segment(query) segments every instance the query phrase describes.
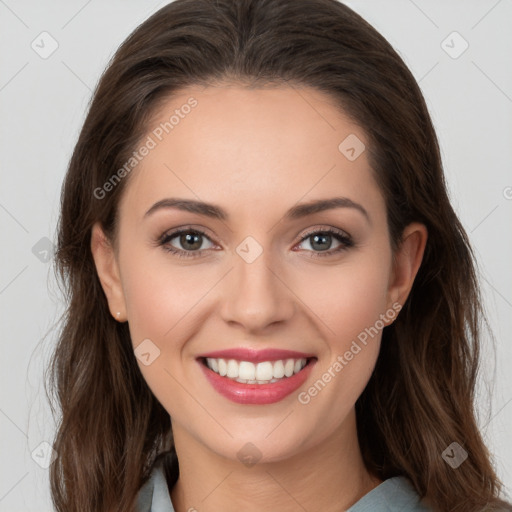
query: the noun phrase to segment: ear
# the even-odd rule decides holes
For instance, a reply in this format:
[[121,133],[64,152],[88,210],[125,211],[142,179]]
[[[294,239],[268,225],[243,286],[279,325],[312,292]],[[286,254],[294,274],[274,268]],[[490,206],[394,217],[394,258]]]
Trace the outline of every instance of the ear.
[[120,274],[115,252],[110,242],[104,233],[100,223],[98,222],[93,225],[91,236],[91,250],[100,282],[108,301],[110,311],[113,317],[119,321],[126,321],[126,309],[124,295],[121,283]]
[[411,290],[417,273],[421,264],[428,236],[427,228],[422,223],[410,223],[404,230],[402,234],[402,241],[396,251],[393,258],[393,267],[389,284],[388,293],[388,306],[397,303],[403,306]]

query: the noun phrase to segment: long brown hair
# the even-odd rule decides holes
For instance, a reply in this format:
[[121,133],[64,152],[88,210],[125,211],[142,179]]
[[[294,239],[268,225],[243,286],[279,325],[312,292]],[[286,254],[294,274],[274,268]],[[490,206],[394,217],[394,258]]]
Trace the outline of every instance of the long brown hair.
[[[52,500],[58,512],[104,512],[133,510],[134,500],[158,456],[165,457],[165,466],[171,486],[179,474],[169,415],[150,391],[136,363],[127,325],[113,320],[96,272],[90,248],[92,225],[99,220],[111,241],[116,239],[117,205],[130,176],[125,176],[105,193],[95,194],[126,162],[148,130],[148,120],[162,102],[184,87],[234,82],[257,88],[273,83],[285,87],[312,87],[329,95],[344,113],[365,130],[369,141],[368,153],[371,165],[386,202],[389,231],[393,248],[399,247],[402,229],[414,220],[425,224],[429,234],[424,258],[410,294],[396,321],[384,329],[379,357],[371,379],[356,404],[358,436],[367,469],[383,480],[398,475],[407,475],[420,495],[437,511],[473,512],[511,506],[498,498],[502,488],[475,420],[474,401],[482,326],[485,320],[476,273],[476,263],[466,234],[447,197],[438,142],[422,93],[402,59],[378,32],[350,8],[334,0],[178,0],[157,11],[123,42],[98,83],[63,184],[55,270],[67,289],[68,306],[50,367],[50,387],[62,412],[54,442],[58,455],[50,470]],[[455,441],[469,454],[466,460],[454,470],[441,455]]]

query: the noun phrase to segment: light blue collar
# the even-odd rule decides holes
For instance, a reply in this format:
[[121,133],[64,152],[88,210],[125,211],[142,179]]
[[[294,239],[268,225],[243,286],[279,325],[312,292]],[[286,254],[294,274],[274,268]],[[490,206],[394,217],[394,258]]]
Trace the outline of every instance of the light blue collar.
[[[408,478],[400,475],[386,480],[369,492],[345,512],[431,512],[431,509],[420,503],[419,497]],[[140,490],[138,495],[136,512],[175,512],[171,500],[167,483],[161,461],[154,467],[149,479]]]

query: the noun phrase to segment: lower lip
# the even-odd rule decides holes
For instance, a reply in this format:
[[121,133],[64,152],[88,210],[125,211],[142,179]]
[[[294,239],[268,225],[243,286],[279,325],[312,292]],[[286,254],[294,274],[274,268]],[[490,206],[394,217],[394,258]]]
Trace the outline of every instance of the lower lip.
[[216,391],[226,398],[234,402],[242,404],[269,404],[279,402],[299,388],[307,379],[317,359],[312,359],[308,363],[301,371],[290,377],[284,378],[276,382],[267,384],[243,384],[229,378],[221,376],[209,368],[200,359],[198,362],[210,383]]

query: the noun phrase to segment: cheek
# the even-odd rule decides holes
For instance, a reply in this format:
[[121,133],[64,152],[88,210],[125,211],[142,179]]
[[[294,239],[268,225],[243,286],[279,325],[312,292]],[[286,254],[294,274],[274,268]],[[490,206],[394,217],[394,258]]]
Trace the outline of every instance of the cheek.
[[[194,405],[187,402],[187,397],[179,383],[184,381],[181,365],[182,352],[188,338],[192,336],[198,327],[197,309],[201,297],[205,295],[210,287],[212,279],[192,266],[180,268],[168,261],[167,256],[161,249],[144,250],[140,249],[127,253],[122,261],[123,285],[132,344],[136,352],[151,354],[149,364],[145,364],[141,358],[137,357],[137,363],[145,381],[155,396],[165,408],[180,417],[179,411],[195,410]],[[139,347],[145,347],[143,352]]]
[[300,404],[306,404],[310,411],[316,410],[319,415],[327,419],[323,427],[328,430],[334,428],[346,415],[364,389],[372,373],[379,354],[383,324],[381,318],[387,312],[387,296],[391,255],[386,253],[384,244],[382,250],[361,251],[334,269],[318,268],[308,273],[309,292],[306,296],[306,287],[301,290],[302,296],[308,297],[307,304],[321,320],[323,343],[321,348],[323,357],[317,363],[316,376],[312,388],[306,389],[299,399]]
[[134,346],[144,338],[153,338],[161,341],[172,338],[173,333],[181,329],[187,318],[198,304],[201,299],[213,285],[215,281],[212,270],[208,271],[205,266],[179,266],[160,248],[146,250],[135,250],[126,256],[122,262],[123,266],[123,289]]
[[385,264],[372,265],[364,264],[362,257],[357,264],[346,266],[331,274],[323,287],[314,287],[315,292],[311,298],[315,311],[322,320],[323,337],[322,356],[318,363],[310,387],[302,390],[298,397],[301,409],[306,416],[324,419],[317,427],[319,436],[329,435],[343,422],[368,383],[378,357],[383,326],[381,316],[386,313],[386,294],[389,275]]
[[312,311],[316,317],[321,319],[326,339],[330,339],[330,349],[339,352],[344,352],[346,346],[362,332],[374,325],[381,315],[385,313],[387,305],[387,296],[389,277],[388,259],[379,260],[371,255],[361,253],[349,259],[338,267],[324,268],[311,266],[307,273],[307,281],[297,275],[297,283],[294,289]]

